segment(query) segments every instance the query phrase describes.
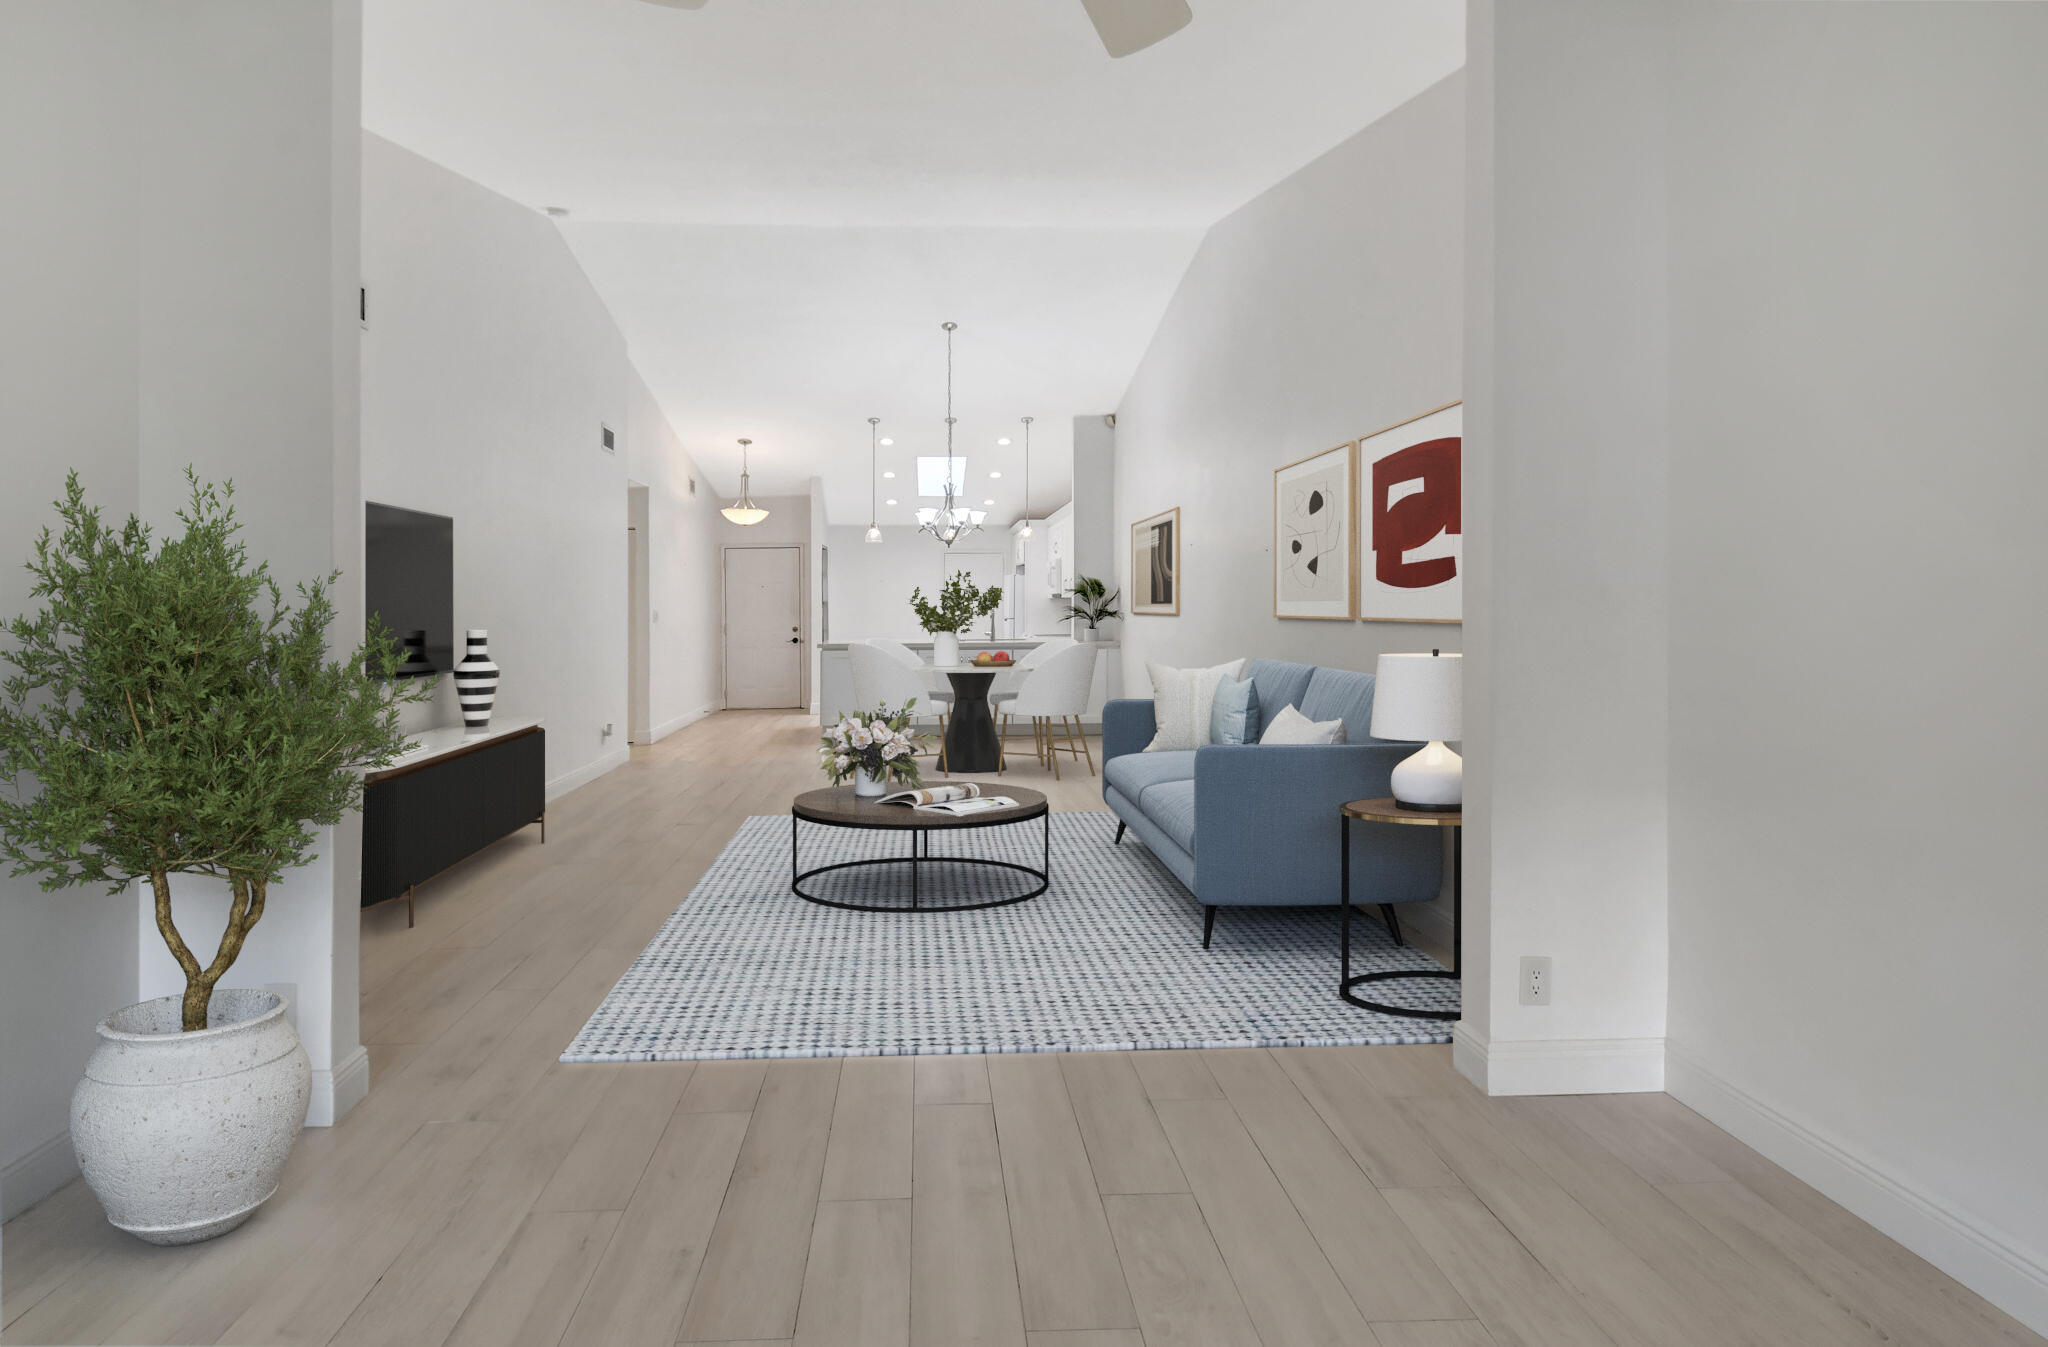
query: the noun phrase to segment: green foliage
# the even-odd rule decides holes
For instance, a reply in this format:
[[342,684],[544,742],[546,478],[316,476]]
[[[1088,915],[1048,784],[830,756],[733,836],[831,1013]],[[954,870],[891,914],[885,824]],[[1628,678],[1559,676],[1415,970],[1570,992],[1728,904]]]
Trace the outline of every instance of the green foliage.
[[914,588],[910,602],[923,630],[930,634],[963,631],[976,619],[994,612],[1001,602],[1003,592],[1000,587],[981,589],[963,573],[955,572],[943,583],[937,605],[925,600],[920,588]]
[[[405,747],[398,706],[430,696],[431,683],[365,678],[366,666],[388,679],[400,655],[385,633],[375,630],[347,660],[326,658],[334,574],[297,587],[298,605],[289,604],[264,564],[250,567],[232,508],[232,486],[202,485],[190,470],[191,502],[178,515],[185,531],[154,546],[151,530],[132,515],[117,531],[89,506],[75,471],[67,480],[60,535],[44,529],[29,565],[41,611],[12,619],[0,719],[0,774],[13,788],[0,796],[0,851],[17,875],[35,875],[45,890],[104,883],[114,892],[143,877],[155,890],[160,932],[188,975],[185,1028],[204,1027],[210,991],[259,917],[268,885],[312,858],[317,828],[334,825],[360,803],[363,770],[390,763]],[[236,897],[218,957],[202,970],[172,922],[167,880],[175,872],[226,878]]]
[[1120,617],[1115,605],[1121,591],[1109,592],[1101,579],[1077,575],[1071,590],[1072,597],[1077,601],[1069,607],[1068,617],[1085,622],[1091,628],[1095,628],[1101,621]]

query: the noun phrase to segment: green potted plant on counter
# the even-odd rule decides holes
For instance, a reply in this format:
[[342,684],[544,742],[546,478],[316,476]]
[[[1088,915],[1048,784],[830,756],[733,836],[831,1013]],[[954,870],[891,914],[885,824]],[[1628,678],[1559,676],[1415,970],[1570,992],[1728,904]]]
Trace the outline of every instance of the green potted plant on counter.
[[936,605],[924,598],[920,587],[914,589],[910,601],[922,629],[933,637],[935,664],[943,666],[959,664],[959,634],[979,618],[994,613],[1001,601],[1004,592],[1000,587],[980,588],[963,573],[955,572],[943,584]]
[[[102,883],[117,897],[140,880],[153,899],[156,928],[185,976],[186,990],[111,1013],[71,1103],[72,1139],[82,1171],[114,1225],[156,1244],[208,1239],[239,1226],[272,1194],[308,1107],[311,1070],[280,995],[219,986],[263,915],[272,886],[313,858],[317,828],[335,825],[360,802],[363,769],[390,763],[405,747],[398,706],[428,697],[432,680],[392,680],[400,651],[379,631],[343,660],[326,657],[335,573],[301,586],[293,606],[263,565],[249,566],[231,506],[232,488],[201,485],[193,473],[182,533],[158,543],[136,517],[116,530],[87,505],[76,473],[68,477],[60,535],[44,529],[28,567],[41,611],[12,619],[0,713],[0,773],[14,788],[0,795],[0,854],[48,891]],[[173,908],[171,876],[202,876],[227,899],[225,926],[210,959],[188,945]]]
[[1121,591],[1109,591],[1101,579],[1077,575],[1071,591],[1072,602],[1067,617],[1082,624],[1076,632],[1083,643],[1094,643],[1100,640],[1099,624],[1104,621],[1119,618],[1120,614],[1115,606]]

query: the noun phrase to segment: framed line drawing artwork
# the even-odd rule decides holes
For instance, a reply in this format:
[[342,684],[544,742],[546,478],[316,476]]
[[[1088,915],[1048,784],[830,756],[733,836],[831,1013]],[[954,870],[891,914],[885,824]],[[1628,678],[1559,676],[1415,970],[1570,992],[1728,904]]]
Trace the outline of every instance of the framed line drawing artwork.
[[1360,438],[1358,443],[1363,492],[1360,521],[1365,553],[1362,572],[1360,616],[1367,621],[1462,622],[1462,402],[1454,402]]
[[1178,615],[1180,611],[1180,509],[1176,507],[1135,522],[1132,527],[1132,564],[1128,611],[1133,615]]
[[1357,477],[1356,445],[1347,443],[1279,468],[1274,473],[1273,611],[1276,617],[1319,620],[1353,620],[1358,616]]

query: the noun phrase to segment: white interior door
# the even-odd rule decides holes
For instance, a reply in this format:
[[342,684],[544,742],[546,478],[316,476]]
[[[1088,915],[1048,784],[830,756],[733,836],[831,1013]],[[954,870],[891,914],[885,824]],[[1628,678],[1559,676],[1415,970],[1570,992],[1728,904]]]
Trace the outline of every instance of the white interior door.
[[[1006,587],[1008,583],[1004,554],[1000,552],[965,552],[949,551],[945,556],[942,581],[957,573],[963,574],[979,588]],[[991,618],[984,617],[976,621],[968,630],[961,633],[963,640],[991,640]]]
[[726,667],[726,705],[735,708],[782,708],[803,706],[802,671],[804,662],[801,627],[801,548],[794,546],[724,548]]

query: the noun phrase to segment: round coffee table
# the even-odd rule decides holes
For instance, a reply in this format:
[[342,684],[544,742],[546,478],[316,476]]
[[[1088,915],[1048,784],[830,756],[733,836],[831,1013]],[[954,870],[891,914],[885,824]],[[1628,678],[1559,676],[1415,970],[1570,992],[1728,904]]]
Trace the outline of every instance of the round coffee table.
[[[1047,797],[1041,792],[1005,783],[979,783],[983,796],[1005,795],[1017,801],[1017,806],[960,817],[855,796],[851,785],[813,790],[797,796],[791,807],[792,893],[814,904],[853,910],[883,912],[934,912],[975,910],[1023,902],[1045,892],[1049,883],[1050,812]],[[893,831],[911,834],[909,855],[844,861],[803,871],[798,862],[799,822],[829,827]],[[1008,861],[968,856],[931,856],[928,842],[932,832],[958,832],[1025,822],[1043,819],[1042,861],[1039,868]],[[1018,872],[1037,883],[1026,892],[990,900],[971,900],[926,893],[921,869],[935,864],[971,866]],[[908,865],[908,891],[901,902],[845,902],[805,891],[804,882],[833,871]]]

